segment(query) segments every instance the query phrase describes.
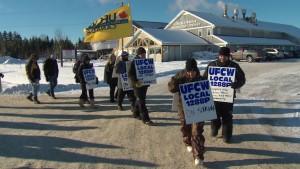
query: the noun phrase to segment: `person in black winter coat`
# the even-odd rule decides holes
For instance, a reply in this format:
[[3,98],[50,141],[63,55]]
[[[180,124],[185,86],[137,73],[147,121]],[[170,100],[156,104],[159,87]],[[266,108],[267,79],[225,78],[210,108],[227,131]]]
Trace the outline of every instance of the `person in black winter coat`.
[[[232,142],[231,141],[233,129],[233,114],[232,116],[234,100],[233,103],[231,103],[216,101],[215,102],[215,106],[217,114],[217,119],[211,121],[211,136],[215,137],[218,135],[218,131],[221,127],[222,125],[222,133],[223,141],[226,143]],[[219,51],[219,58],[209,64],[208,65],[204,73],[203,77],[206,79],[208,78],[208,67],[210,66],[223,67],[231,67],[236,69],[235,80],[235,81],[231,83],[231,88],[236,89],[240,88],[244,85],[246,81],[245,74],[238,64],[234,62],[229,60],[230,53],[230,49],[226,47],[221,47]],[[235,95],[235,90],[234,91],[234,97]]]
[[29,81],[32,87],[32,90],[27,97],[28,100],[32,101],[36,104],[40,104],[40,102],[37,95],[40,88],[39,82],[41,78],[40,76],[41,74],[39,66],[37,62],[37,61],[39,58],[36,54],[32,54],[28,62],[25,67],[26,71],[26,74]]
[[126,63],[128,60],[129,54],[125,51],[124,50],[121,54],[121,59],[117,61],[115,65],[113,74],[116,74],[118,78],[118,82],[117,87],[118,85],[118,91],[117,102],[118,108],[120,111],[124,110],[123,105],[122,107],[123,101],[124,100],[126,93],[131,105],[131,111],[133,111],[135,103],[136,103],[136,98],[133,90],[130,90],[124,91],[122,87],[121,74],[125,73],[127,72]]
[[178,113],[181,124],[181,130],[183,138],[183,141],[187,148],[187,152],[192,152],[194,157],[195,162],[194,160],[196,166],[200,165],[204,165],[203,164],[205,149],[204,145],[205,141],[205,137],[203,136],[204,128],[204,122],[193,123],[191,124],[186,124],[185,115],[184,116],[183,104],[180,95],[179,89],[179,85],[182,84],[203,80],[203,77],[200,76],[200,73],[195,59],[187,59],[185,69],[184,69],[180,71],[174,76],[171,79],[168,83],[168,90],[172,93],[178,93],[179,95],[178,106]]
[[118,82],[118,78],[116,77],[112,77],[114,67],[116,59],[116,56],[113,54],[112,53],[109,57],[109,60],[105,66],[104,73],[104,83],[105,81],[108,85],[109,83],[110,91],[110,102],[114,103],[115,102],[116,102],[114,98],[115,98],[115,90]]
[[[86,107],[82,104],[85,102],[83,101],[88,99],[87,92],[87,88],[86,86],[87,82],[85,80],[83,72],[83,69],[91,69],[93,68],[93,64],[90,64],[90,59],[88,55],[86,54],[85,53],[82,57],[82,62],[79,67],[78,72],[78,76],[80,83],[82,91],[82,92],[79,99],[79,104],[81,108],[82,108]],[[88,91],[90,100],[91,108],[96,108],[94,104],[94,89],[89,89]],[[96,84],[98,84],[98,81],[96,76]]]
[[56,99],[54,92],[55,87],[57,86],[57,82],[59,71],[57,61],[55,55],[51,55],[48,59],[45,60],[43,68],[45,77],[47,82],[49,82],[49,88],[46,92],[48,95],[55,99]]
[[153,123],[150,119],[147,107],[146,106],[146,98],[148,87],[151,85],[141,85],[140,81],[138,79],[136,74],[135,59],[145,59],[146,55],[146,51],[143,47],[139,47],[137,51],[137,55],[131,63],[129,68],[128,75],[129,79],[132,81],[134,90],[134,93],[137,99],[134,109],[133,113],[133,117],[136,118],[141,118],[144,124],[150,125],[154,124]]

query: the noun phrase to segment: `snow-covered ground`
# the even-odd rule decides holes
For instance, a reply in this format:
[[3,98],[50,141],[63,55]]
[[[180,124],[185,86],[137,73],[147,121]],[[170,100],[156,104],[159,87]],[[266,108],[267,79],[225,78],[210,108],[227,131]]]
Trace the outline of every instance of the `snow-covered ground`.
[[[25,61],[18,61],[9,57],[0,57],[0,72],[6,76],[2,79],[3,88],[0,103],[1,110],[0,133],[0,165],[9,168],[29,166],[33,168],[137,168],[141,167],[172,168],[181,168],[185,169],[193,167],[192,156],[188,157],[187,153],[183,147],[177,114],[170,112],[172,95],[166,90],[166,84],[172,76],[180,69],[184,68],[185,61],[178,61],[162,63],[155,63],[158,84],[151,86],[148,91],[149,97],[147,103],[151,117],[156,125],[152,127],[141,125],[139,121],[132,119],[130,111],[118,111],[115,105],[108,102],[108,85],[102,82],[105,62],[101,60],[93,61],[100,83],[95,93],[99,110],[80,109],[76,103],[79,91],[79,85],[75,83],[72,71],[73,62],[63,62],[64,67],[60,67],[59,84],[56,90],[60,92],[61,99],[53,100],[44,94],[47,88],[47,84],[43,75],[41,82],[41,100],[43,104],[37,105],[32,104],[26,100],[25,96],[31,89],[25,74]],[[300,93],[299,89],[300,75],[299,59],[285,59],[277,61],[253,63],[239,62],[246,75],[247,82],[242,88],[235,101],[234,112],[233,144],[224,144],[221,139],[209,137],[210,126],[205,124],[205,133],[207,152],[205,156],[205,166],[211,168],[299,168],[300,132]],[[208,57],[198,57],[198,66],[202,73],[207,64],[216,57],[212,55]],[[40,68],[42,69],[42,60],[40,60]],[[116,150],[113,146],[122,148]]]
[[[20,60],[6,56],[4,57],[0,57],[0,72],[6,76],[2,79],[2,95],[15,94],[23,94],[28,93],[31,89],[31,87],[25,73],[25,66],[28,60]],[[80,88],[79,84],[75,84],[74,75],[72,69],[74,63],[70,61],[63,61],[63,68],[58,60],[59,68],[59,72],[58,85],[55,90],[58,92],[77,92]],[[184,68],[185,61],[173,61],[175,62],[155,63],[155,67],[157,75],[157,77],[164,76],[167,74],[173,73],[180,69]],[[94,60],[91,61],[94,65],[95,70],[100,82],[98,86],[103,89],[109,86],[103,82],[104,65],[108,62],[104,60]],[[198,66],[200,69],[204,69],[209,61],[215,59],[215,54],[197,52],[192,56],[198,59]],[[40,59],[38,62],[41,70],[40,93],[44,93],[47,89],[48,86],[43,73],[43,63],[44,59]]]

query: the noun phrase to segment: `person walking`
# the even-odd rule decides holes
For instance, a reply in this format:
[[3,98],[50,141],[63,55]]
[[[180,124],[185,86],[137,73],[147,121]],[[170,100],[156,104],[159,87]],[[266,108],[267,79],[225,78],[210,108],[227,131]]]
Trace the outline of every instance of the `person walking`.
[[[87,54],[83,54],[82,58],[82,62],[79,67],[78,70],[78,74],[77,74],[79,79],[82,91],[82,92],[79,99],[79,104],[81,108],[82,108],[86,107],[82,104],[85,102],[83,101],[88,99],[87,91],[88,91],[89,95],[91,108],[96,108],[94,100],[94,89],[91,89],[87,90],[86,84],[87,84],[86,79],[85,81],[83,70],[86,69],[91,69],[93,68],[93,64],[90,64],[90,59],[88,55]],[[98,81],[96,76],[96,84],[98,84]]]
[[40,104],[41,103],[38,99],[38,92],[40,87],[39,82],[41,78],[40,76],[41,74],[39,66],[37,62],[39,58],[36,54],[32,54],[28,62],[25,67],[27,78],[28,78],[30,83],[32,87],[32,90],[27,97],[28,100],[32,101],[36,104]]
[[56,57],[53,53],[49,58],[44,61],[44,63],[43,68],[45,77],[47,82],[49,82],[49,88],[46,92],[48,95],[54,99],[56,99],[56,97],[54,93],[54,90],[57,85],[57,82],[59,71],[57,62]]
[[146,98],[148,87],[151,85],[141,85],[141,84],[137,77],[136,72],[135,59],[145,59],[146,55],[146,51],[143,47],[139,47],[137,51],[137,54],[133,61],[131,62],[128,73],[128,78],[132,81],[133,85],[134,93],[137,99],[136,103],[133,110],[133,117],[136,118],[141,119],[143,123],[148,125],[152,125],[153,123],[150,119],[148,110],[146,106]]
[[194,159],[194,163],[196,166],[200,165],[204,165],[203,164],[205,149],[204,145],[205,141],[205,137],[203,136],[204,128],[204,122],[193,123],[191,124],[186,124],[186,122],[183,108],[183,104],[180,96],[179,85],[182,84],[203,80],[203,77],[200,76],[200,73],[195,59],[186,59],[185,69],[182,70],[176,73],[176,75],[172,77],[170,81],[168,83],[168,90],[172,93],[179,94],[178,104],[178,113],[181,124],[181,130],[183,138],[183,141],[186,146],[188,152],[192,152],[193,154]]
[[[217,119],[212,120],[211,123],[211,136],[215,137],[218,135],[218,131],[221,127],[222,125],[222,133],[223,141],[226,143],[230,143],[231,141],[233,130],[233,107],[234,101],[231,103],[216,101],[214,101],[217,114]],[[219,51],[219,55],[218,59],[208,64],[208,65],[203,75],[203,76],[206,80],[208,77],[208,70],[209,66],[222,67],[228,67],[235,68],[236,70],[235,77],[235,81],[231,83],[231,88],[235,89],[239,89],[240,88],[244,85],[246,81],[245,74],[241,68],[238,64],[230,60],[229,59],[230,53],[230,49],[226,47],[221,47]],[[234,98],[235,96],[236,91],[234,89]]]
[[[74,74],[75,74],[74,78],[76,83],[80,83],[79,75],[78,74],[79,70],[79,66],[80,66],[82,62],[82,58],[85,53],[80,52],[80,53],[77,54],[77,59],[72,69]],[[87,97],[85,101],[84,99],[83,102],[85,104],[90,104],[90,99],[89,101]]]
[[113,54],[112,53],[109,57],[109,60],[105,66],[104,73],[104,83],[105,81],[108,85],[109,83],[110,91],[110,101],[111,103],[115,103],[116,102],[114,98],[115,98],[115,90],[118,82],[118,78],[116,77],[112,77],[114,67],[116,60],[116,56]]
[[131,111],[133,111],[135,103],[136,103],[136,98],[133,90],[130,90],[124,91],[122,87],[121,77],[121,73],[122,74],[127,72],[126,67],[126,63],[128,60],[129,55],[126,51],[122,51],[121,56],[121,60],[117,61],[114,68],[115,73],[118,75],[118,85],[117,83],[118,91],[117,101],[118,109],[121,111],[125,110],[124,109],[122,105],[126,94],[131,104]]

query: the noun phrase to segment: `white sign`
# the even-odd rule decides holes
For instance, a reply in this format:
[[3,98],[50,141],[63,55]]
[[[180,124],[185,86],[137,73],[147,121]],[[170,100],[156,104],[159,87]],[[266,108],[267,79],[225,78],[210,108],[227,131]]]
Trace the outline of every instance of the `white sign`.
[[74,59],[75,57],[75,50],[64,50],[62,51],[63,55],[63,58],[66,59]]
[[86,82],[86,86],[87,90],[96,88],[97,86],[96,82],[95,69],[93,68],[89,69],[83,69],[83,72],[84,78]]
[[179,85],[182,103],[184,111],[185,116],[186,124],[190,124],[204,121],[209,120],[216,119],[217,117],[214,103],[208,79],[203,81],[200,81],[183,84]]
[[156,76],[154,62],[153,58],[149,58],[145,59],[136,59],[134,60],[135,64],[137,78],[141,83],[143,85],[147,85],[154,84],[158,83],[156,81]]
[[215,101],[224,102],[233,103],[234,95],[234,89],[231,88],[231,83],[235,81],[235,74],[236,70],[235,68],[225,67],[216,67],[210,66],[208,69],[208,79],[210,83],[214,100]]
[[120,77],[123,91],[133,90],[133,88],[130,82],[132,82],[128,80],[128,73],[127,72],[125,73],[120,74]]

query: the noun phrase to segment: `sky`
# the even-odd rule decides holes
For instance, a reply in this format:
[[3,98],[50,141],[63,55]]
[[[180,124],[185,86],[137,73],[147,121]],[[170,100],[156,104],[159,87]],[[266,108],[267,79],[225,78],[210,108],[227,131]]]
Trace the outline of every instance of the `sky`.
[[252,12],[256,12],[257,20],[292,25],[300,28],[299,11],[300,1],[290,0],[271,0],[233,0],[229,1],[225,0],[221,1],[213,0],[126,0],[122,1],[118,0],[35,0],[0,0],[0,32],[6,31],[17,32],[24,38],[30,38],[33,36],[47,35],[51,38],[55,38],[55,32],[60,31],[62,32],[63,37],[67,37],[75,44],[79,38],[84,38],[83,29],[87,27],[93,22],[108,12],[116,9],[121,6],[121,3],[130,4],[132,16],[133,20],[144,21],[165,22],[170,23],[182,9],[212,13],[222,14],[222,9],[225,3],[229,6],[228,15],[232,17],[234,8],[242,9],[246,9],[247,13],[246,15],[250,16]]

